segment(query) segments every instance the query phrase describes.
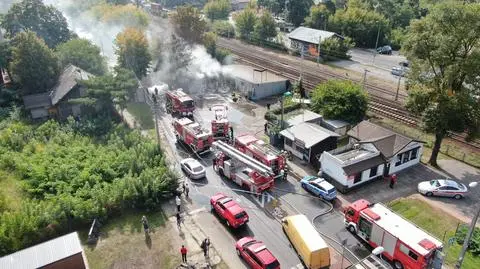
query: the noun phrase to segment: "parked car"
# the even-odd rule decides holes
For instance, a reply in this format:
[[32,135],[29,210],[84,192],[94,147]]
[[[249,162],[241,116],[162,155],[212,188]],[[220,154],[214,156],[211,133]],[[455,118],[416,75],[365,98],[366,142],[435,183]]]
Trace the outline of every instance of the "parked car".
[[266,247],[264,243],[255,239],[251,237],[244,237],[237,241],[235,245],[237,254],[247,262],[252,269],[280,269],[280,265],[278,261],[270,251]]
[[329,201],[334,200],[336,197],[336,190],[334,186],[325,180],[325,179],[314,176],[305,176],[301,181],[301,186],[307,191],[317,196]]
[[408,68],[410,63],[408,62],[410,61],[407,60],[399,62],[399,65],[403,67],[407,67]]
[[391,73],[392,75],[404,77],[408,71],[408,68],[399,66],[396,66],[392,68]]
[[180,161],[181,169],[186,173],[189,178],[194,179],[200,179],[205,177],[206,175],[206,171],[204,166],[198,161],[192,158],[187,158]]
[[392,50],[391,46],[387,45],[385,46],[383,46],[376,49],[378,53],[383,54],[391,55],[393,50]]
[[468,188],[463,184],[455,181],[451,179],[435,179],[428,181],[420,182],[418,185],[418,192],[427,196],[437,196],[452,197],[456,199],[460,199],[464,197],[468,191]]
[[230,227],[237,228],[245,224],[249,221],[249,217],[246,211],[238,205],[232,197],[229,197],[222,193],[218,193],[211,197],[210,202],[212,211],[215,211],[226,223]]

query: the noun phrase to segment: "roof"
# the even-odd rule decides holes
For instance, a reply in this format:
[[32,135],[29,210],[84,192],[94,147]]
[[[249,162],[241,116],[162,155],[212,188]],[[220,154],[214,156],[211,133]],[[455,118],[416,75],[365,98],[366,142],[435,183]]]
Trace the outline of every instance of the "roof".
[[287,35],[291,39],[302,41],[305,42],[312,44],[319,44],[320,40],[324,40],[330,38],[334,36],[339,38],[344,39],[344,37],[333,32],[315,29],[301,26],[297,28]]
[[293,141],[295,140],[299,140],[304,142],[306,148],[310,148],[315,145],[330,137],[339,137],[340,135],[315,124],[304,122],[297,125],[288,128],[280,132],[281,135]]
[[398,238],[415,251],[421,255],[425,255],[432,251],[423,247],[427,245],[425,239],[436,245],[437,248],[442,246],[442,242],[436,238],[432,236],[413,224],[402,217],[396,214],[382,204],[378,203],[370,207],[370,211],[371,211],[379,216],[379,219],[375,223],[381,227],[389,233]]
[[[371,122],[367,121],[362,121],[354,127],[350,129],[347,133],[350,136],[362,142],[374,144],[381,153],[387,158],[389,158],[393,156],[401,150],[411,142],[415,140],[394,132]],[[393,147],[389,147],[391,143]]]
[[256,241],[256,242],[248,246],[248,247],[252,252],[256,253],[257,257],[265,264],[269,264],[275,261],[276,261],[276,259],[273,255],[266,247],[264,243],[260,241]]
[[344,166],[343,169],[347,175],[352,175],[359,172],[364,171],[368,169],[379,165],[385,162],[383,158],[379,155],[376,156],[371,158],[370,158],[351,164]]
[[24,268],[28,269],[32,268],[40,268],[55,262],[79,253],[83,252],[78,235],[75,231],[74,232],[31,247],[0,258],[0,268],[5,269],[13,269]]
[[323,119],[323,122],[327,125],[331,126],[331,127],[336,129],[345,127],[350,125],[351,124],[345,121],[339,120],[327,119]]
[[243,65],[228,65],[223,68],[225,73],[237,78],[244,80],[248,82],[257,84],[264,83],[274,82],[287,81],[287,79],[265,70],[260,69],[249,66]]
[[317,178],[312,182],[314,182],[320,186],[321,187],[328,191],[329,190],[334,189],[334,186],[327,181],[323,178]]
[[243,135],[242,135],[235,137],[235,141],[236,140],[240,143],[244,145],[248,145],[258,140],[259,139],[250,134],[245,134]]
[[73,65],[70,65],[65,68],[60,77],[57,83],[54,87],[51,94],[52,98],[51,105],[56,105],[64,97],[77,85],[79,80],[87,80],[91,77],[93,77],[93,75],[85,71],[80,68]]
[[303,122],[309,122],[317,120],[322,119],[322,115],[316,113],[309,110],[305,110],[300,114],[298,114],[291,117],[286,120],[289,126],[293,126],[299,124]]
[[44,107],[48,107],[51,105],[50,92],[46,92],[44,93],[29,95],[24,96],[23,99],[25,109],[29,110],[30,109]]
[[321,249],[328,248],[328,246],[320,235],[305,215],[294,215],[292,216],[285,217],[286,220],[289,220],[290,224],[296,226],[296,231],[299,233],[300,237],[305,243],[308,249],[312,252]]

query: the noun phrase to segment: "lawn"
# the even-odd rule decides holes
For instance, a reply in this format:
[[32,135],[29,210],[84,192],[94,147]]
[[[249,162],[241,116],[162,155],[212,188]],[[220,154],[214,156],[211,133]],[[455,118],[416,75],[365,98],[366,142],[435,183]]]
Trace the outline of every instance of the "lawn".
[[[458,224],[461,224],[461,221],[439,209],[433,207],[421,200],[410,198],[402,198],[390,202],[389,205],[392,209],[439,239],[444,241],[444,250],[446,252],[445,263],[448,265],[453,266],[458,258],[462,246],[455,242],[453,245],[449,246],[445,242],[454,236]],[[480,262],[480,256],[475,256],[468,252],[467,251],[462,267],[464,269],[477,269]]]
[[149,106],[145,103],[129,103],[127,106],[127,111],[133,115],[140,125],[142,129],[146,130],[150,129],[154,129],[154,124],[153,115],[151,110]]
[[[128,212],[119,217],[114,219],[101,228],[102,235],[96,246],[83,245],[87,257],[90,268],[100,269],[121,268],[175,268],[180,262],[180,258],[173,243],[170,231],[170,226],[166,224],[166,215],[161,211],[157,211],[149,214],[140,212]],[[141,218],[144,213],[147,217],[151,228],[151,233],[150,240],[146,240],[141,223]],[[80,232],[81,241],[86,244],[88,230]]]

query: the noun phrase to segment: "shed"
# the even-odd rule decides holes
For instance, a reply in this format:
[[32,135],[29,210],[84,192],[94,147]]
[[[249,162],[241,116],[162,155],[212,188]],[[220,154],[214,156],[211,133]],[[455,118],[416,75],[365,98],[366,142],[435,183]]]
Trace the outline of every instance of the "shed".
[[0,258],[0,268],[5,269],[35,269],[39,268],[46,269],[60,269],[64,268],[75,269],[88,269],[88,265],[81,246],[78,234],[75,232],[51,240],[19,251]]
[[337,38],[344,41],[344,37],[336,33],[328,31],[321,30],[300,26],[287,35],[290,40],[291,44],[291,48],[296,50],[301,51],[303,46],[303,51],[309,51],[307,52],[314,51],[318,54],[318,46],[320,42],[330,38]]
[[46,92],[42,93],[29,95],[24,96],[23,98],[24,106],[25,110],[30,111],[30,112],[32,119],[45,118],[49,116],[49,109],[51,106],[51,99],[50,92]]
[[305,122],[292,126],[280,132],[280,133],[284,138],[284,149],[290,152],[295,156],[310,163],[315,167],[319,166],[318,160],[320,156],[324,151],[328,151],[336,148],[339,135],[313,123]]
[[325,128],[337,133],[342,136],[344,136],[346,135],[350,125],[349,123],[341,120],[329,119],[323,119],[321,124],[320,125]]
[[289,127],[297,125],[301,123],[306,122],[313,123],[319,125],[321,124],[323,118],[322,115],[316,113],[309,110],[304,110],[299,114],[297,114],[286,119],[287,126]]

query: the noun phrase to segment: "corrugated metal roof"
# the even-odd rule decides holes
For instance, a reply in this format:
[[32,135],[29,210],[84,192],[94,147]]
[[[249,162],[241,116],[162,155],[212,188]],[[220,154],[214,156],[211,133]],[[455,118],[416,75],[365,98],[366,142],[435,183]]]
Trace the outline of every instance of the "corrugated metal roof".
[[324,40],[329,38],[335,36],[339,38],[344,39],[344,37],[333,32],[315,29],[301,26],[297,28],[290,33],[288,35],[289,38],[305,42],[312,44],[319,44],[319,40]]
[[321,115],[308,110],[304,110],[301,114],[293,116],[287,120],[288,125],[291,126],[297,125],[303,122],[309,122],[317,120],[322,119],[322,117]]
[[340,135],[315,124],[305,122],[291,127],[280,132],[281,135],[291,140],[299,140],[304,142],[306,148],[309,148],[313,146],[330,137],[339,137]]
[[76,232],[74,232],[31,247],[0,258],[0,269],[34,269],[39,268],[82,252],[82,249],[78,235]]
[[23,97],[24,107],[28,110],[34,108],[47,107],[51,106],[50,96],[50,92],[45,92],[43,93],[37,94],[27,95]]
[[328,125],[332,127],[333,128],[338,129],[336,128],[341,128],[351,125],[348,122],[340,120],[324,119],[323,122]]

